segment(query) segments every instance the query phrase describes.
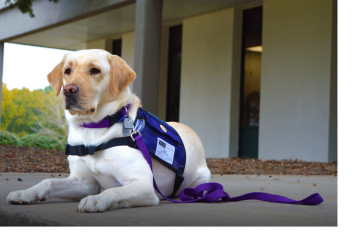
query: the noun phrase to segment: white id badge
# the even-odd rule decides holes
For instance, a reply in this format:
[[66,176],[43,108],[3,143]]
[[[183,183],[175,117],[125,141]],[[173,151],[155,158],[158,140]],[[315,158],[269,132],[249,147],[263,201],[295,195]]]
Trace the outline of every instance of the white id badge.
[[172,164],[173,162],[175,151],[175,147],[167,142],[160,138],[157,138],[157,144],[156,148],[155,155],[166,162]]

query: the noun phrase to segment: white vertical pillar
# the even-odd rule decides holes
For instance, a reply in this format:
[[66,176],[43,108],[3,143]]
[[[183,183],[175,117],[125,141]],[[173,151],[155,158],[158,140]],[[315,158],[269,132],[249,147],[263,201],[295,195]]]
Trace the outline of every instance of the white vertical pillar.
[[133,86],[134,92],[141,98],[143,106],[148,110],[154,113],[158,113],[158,93],[160,77],[160,43],[161,21],[163,0],[137,0],[136,3],[135,44],[134,68],[137,74],[137,78]]

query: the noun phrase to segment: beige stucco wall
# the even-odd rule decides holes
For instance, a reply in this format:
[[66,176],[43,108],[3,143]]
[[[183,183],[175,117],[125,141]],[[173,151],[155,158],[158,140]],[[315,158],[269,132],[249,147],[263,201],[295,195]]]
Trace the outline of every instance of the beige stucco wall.
[[104,38],[102,39],[92,40],[87,42],[86,44],[86,48],[89,49],[106,49],[107,47],[107,41],[105,40],[108,40]]
[[211,13],[186,19],[183,22],[183,36],[182,61],[180,111],[180,121],[187,124],[195,130],[201,138],[205,147],[207,157],[226,157],[229,155],[230,129],[230,95],[232,79],[233,26],[234,18],[234,9],[226,9],[224,10]]
[[134,32],[128,32],[130,33],[125,33],[121,35],[122,43],[122,58],[125,59],[128,64],[132,67],[134,67],[134,55],[135,39]]
[[301,0],[297,1],[275,0],[265,0],[264,4],[263,19],[263,45],[264,49],[262,62],[261,99],[260,132],[259,139],[259,157],[265,159],[299,159],[311,161],[330,161],[331,157],[337,155],[329,153],[329,146],[334,143],[329,140],[336,140],[333,135],[337,132],[330,120],[335,117],[336,112],[331,109],[336,102],[331,95],[331,89],[336,82],[331,76],[332,52],[332,26],[333,20],[332,16],[333,8],[333,0]]

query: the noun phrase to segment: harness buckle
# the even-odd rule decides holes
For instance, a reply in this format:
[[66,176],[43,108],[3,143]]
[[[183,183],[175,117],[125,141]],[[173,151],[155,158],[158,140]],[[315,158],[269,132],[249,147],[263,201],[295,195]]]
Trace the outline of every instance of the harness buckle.
[[141,137],[141,135],[140,131],[134,130],[132,130],[130,134],[130,137],[134,143],[136,141],[135,138],[136,135],[140,135]]
[[96,153],[96,146],[87,146],[86,149],[87,147],[87,152],[88,154],[92,155]]

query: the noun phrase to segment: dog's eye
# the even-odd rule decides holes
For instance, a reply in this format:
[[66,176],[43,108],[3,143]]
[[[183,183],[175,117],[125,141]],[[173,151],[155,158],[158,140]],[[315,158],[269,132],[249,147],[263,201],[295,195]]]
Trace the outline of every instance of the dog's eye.
[[71,68],[66,68],[64,72],[66,75],[70,75],[72,71]]
[[91,68],[89,72],[90,72],[91,75],[95,75],[100,73],[101,71],[99,69],[95,68]]

